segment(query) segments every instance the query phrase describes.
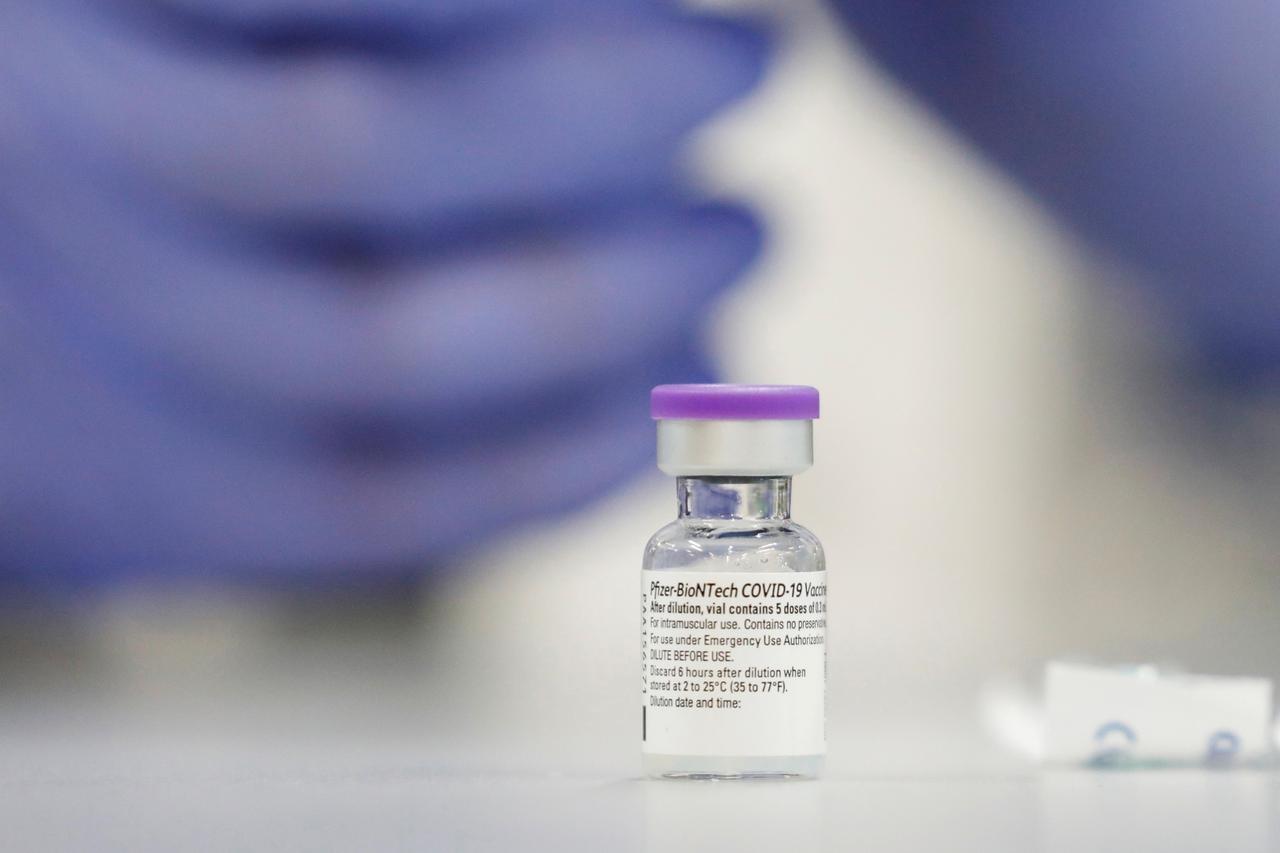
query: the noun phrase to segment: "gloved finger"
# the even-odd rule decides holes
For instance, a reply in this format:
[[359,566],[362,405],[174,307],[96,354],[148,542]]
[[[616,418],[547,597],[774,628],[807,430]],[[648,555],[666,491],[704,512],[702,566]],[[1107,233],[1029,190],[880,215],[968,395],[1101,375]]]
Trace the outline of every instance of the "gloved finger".
[[428,35],[484,24],[579,13],[587,8],[605,5],[637,5],[644,0],[364,0],[358,3],[347,0],[118,0],[127,13],[152,15],[161,14],[176,16],[195,23],[207,23],[251,33],[277,31],[316,32],[366,31],[370,28],[408,30],[412,33]]
[[6,400],[19,405],[1,408],[0,505],[6,506],[0,584],[81,586],[125,574],[160,573],[170,577],[197,572],[219,577],[304,574],[315,583],[326,567],[357,573],[444,558],[487,538],[494,529],[580,504],[646,463],[652,455],[652,427],[646,412],[646,389],[656,381],[706,378],[700,359],[686,348],[673,347],[667,359],[570,389],[553,411],[535,419],[517,406],[491,417],[519,424],[517,435],[495,439],[480,428],[478,439],[405,454],[325,453],[214,430],[198,411],[171,411],[102,383],[92,363],[50,351],[43,341],[14,357],[21,334],[6,334],[0,345],[5,364],[26,367],[0,377]]
[[49,334],[91,341],[101,350],[116,352],[131,374],[143,370],[179,383],[184,394],[239,400],[245,408],[313,417],[361,415],[411,418],[418,412],[482,407],[513,395],[537,395],[545,389],[630,365],[676,334],[676,319],[701,316],[711,298],[740,275],[759,250],[760,231],[746,210],[726,205],[684,206],[671,202],[615,213],[603,221],[512,232],[424,257],[399,257],[353,269],[226,242],[178,235],[172,224],[142,219],[143,211],[92,207],[85,198],[46,195],[27,199],[27,218],[0,235],[0,250],[13,261],[24,255],[43,280],[31,295],[29,311],[51,313]]
[[26,109],[43,146],[56,146],[69,163],[89,163],[83,180],[94,187],[132,182],[241,215],[324,223],[405,224],[427,231],[498,215],[524,214],[611,191],[666,184],[679,142],[690,128],[756,82],[764,58],[759,33],[735,24],[655,13],[602,15],[570,26],[549,25],[498,31],[423,61],[383,61],[363,55],[327,53],[290,60],[194,51],[91,16],[77,17],[0,6],[0,73],[8,77],[19,109]]

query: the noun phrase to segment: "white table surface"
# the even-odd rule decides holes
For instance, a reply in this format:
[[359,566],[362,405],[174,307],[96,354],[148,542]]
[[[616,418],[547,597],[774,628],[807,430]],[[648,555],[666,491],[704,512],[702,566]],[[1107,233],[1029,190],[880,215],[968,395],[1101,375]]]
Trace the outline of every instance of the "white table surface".
[[510,752],[491,742],[371,739],[366,742],[282,735],[268,740],[105,732],[7,738],[0,743],[0,846],[7,850],[652,850],[818,850],[1273,851],[1280,847],[1280,786],[1274,773],[1185,770],[1136,772],[1042,771],[962,738],[867,737],[833,744],[830,773],[818,782],[701,783],[638,780],[630,743],[545,742]]

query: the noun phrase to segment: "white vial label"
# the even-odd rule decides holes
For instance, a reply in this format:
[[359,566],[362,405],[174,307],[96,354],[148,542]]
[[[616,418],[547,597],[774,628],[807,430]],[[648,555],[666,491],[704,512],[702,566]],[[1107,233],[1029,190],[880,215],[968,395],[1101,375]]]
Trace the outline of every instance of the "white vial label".
[[642,572],[643,674],[643,752],[657,754],[723,756],[776,756],[813,755],[825,753],[826,612],[826,572],[703,572],[648,570]]

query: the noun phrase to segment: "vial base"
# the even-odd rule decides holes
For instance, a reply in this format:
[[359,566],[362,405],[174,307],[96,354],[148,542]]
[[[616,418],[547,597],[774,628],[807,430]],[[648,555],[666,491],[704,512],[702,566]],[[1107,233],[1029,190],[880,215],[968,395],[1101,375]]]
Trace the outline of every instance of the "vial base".
[[788,780],[815,779],[821,774],[824,755],[784,756],[689,756],[645,753],[642,758],[644,776],[657,779],[719,781]]

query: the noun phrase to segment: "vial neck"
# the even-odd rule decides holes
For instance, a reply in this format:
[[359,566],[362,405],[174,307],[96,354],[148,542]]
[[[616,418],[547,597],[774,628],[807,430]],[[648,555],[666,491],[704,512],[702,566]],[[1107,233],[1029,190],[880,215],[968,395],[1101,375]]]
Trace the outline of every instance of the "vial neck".
[[677,477],[678,510],[680,518],[763,520],[789,519],[790,515],[791,476],[780,477]]

